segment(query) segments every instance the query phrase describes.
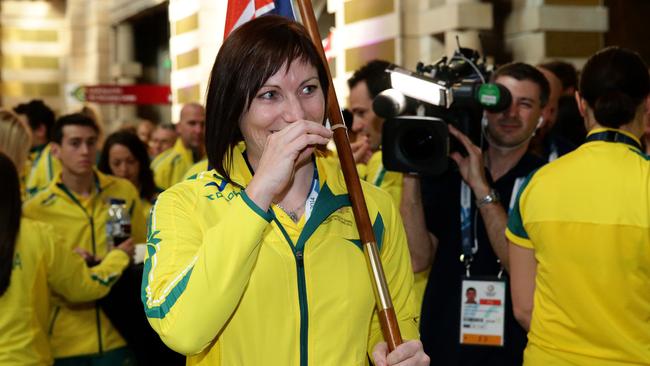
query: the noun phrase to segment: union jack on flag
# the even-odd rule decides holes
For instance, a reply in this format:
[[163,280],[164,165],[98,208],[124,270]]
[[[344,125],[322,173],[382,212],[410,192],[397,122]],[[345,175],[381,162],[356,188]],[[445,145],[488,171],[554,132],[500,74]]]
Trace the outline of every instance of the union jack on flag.
[[224,31],[224,39],[229,35],[231,31],[248,21],[254,18],[270,13],[280,15],[295,20],[293,8],[291,0],[228,0],[228,4],[226,16],[226,21]]

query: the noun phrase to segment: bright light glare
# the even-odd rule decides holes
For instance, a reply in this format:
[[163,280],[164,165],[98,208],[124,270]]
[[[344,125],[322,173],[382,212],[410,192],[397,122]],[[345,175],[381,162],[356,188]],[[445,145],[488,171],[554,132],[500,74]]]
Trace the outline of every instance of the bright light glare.
[[434,105],[447,107],[451,102],[447,96],[447,89],[444,87],[433,82],[434,81],[425,80],[408,72],[397,69],[391,70],[391,81],[392,87],[407,96]]

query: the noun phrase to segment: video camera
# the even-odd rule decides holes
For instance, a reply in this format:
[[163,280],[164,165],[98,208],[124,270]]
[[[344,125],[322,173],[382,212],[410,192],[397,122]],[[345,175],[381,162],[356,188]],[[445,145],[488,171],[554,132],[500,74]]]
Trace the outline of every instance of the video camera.
[[386,169],[396,171],[426,175],[439,175],[447,169],[449,152],[455,151],[464,152],[464,148],[455,140],[450,142],[447,124],[451,124],[471,139],[475,144],[480,145],[482,130],[481,122],[483,111],[500,112],[507,109],[511,105],[512,98],[507,88],[502,85],[488,82],[491,72],[475,50],[460,47],[451,58],[444,57],[431,66],[418,63],[416,73],[397,67],[392,67],[386,70],[390,74],[391,88],[383,91],[373,100],[373,110],[377,115],[386,119],[383,128],[382,140],[383,162]]

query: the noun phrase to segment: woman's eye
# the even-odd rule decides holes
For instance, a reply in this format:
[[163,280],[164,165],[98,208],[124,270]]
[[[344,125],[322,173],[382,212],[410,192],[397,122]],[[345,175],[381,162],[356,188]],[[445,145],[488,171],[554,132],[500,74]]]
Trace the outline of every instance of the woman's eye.
[[276,93],[272,91],[269,91],[262,93],[259,95],[258,94],[258,98],[265,99],[273,99],[276,95]]
[[302,91],[305,94],[311,94],[318,89],[316,85],[307,85],[309,86],[305,86]]

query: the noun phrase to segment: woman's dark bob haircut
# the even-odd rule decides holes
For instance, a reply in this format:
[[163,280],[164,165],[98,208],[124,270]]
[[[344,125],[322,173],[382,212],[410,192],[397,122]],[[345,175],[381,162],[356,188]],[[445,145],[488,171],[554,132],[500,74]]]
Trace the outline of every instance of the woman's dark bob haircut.
[[647,66],[637,53],[623,48],[615,47],[609,47],[598,52],[589,59],[583,69],[580,81],[580,95],[593,110],[596,121],[604,127],[617,128],[633,120],[641,103],[650,93],[650,76]]
[[328,85],[327,70],[309,36],[303,26],[280,16],[268,15],[249,21],[232,32],[226,39],[220,49],[211,72],[206,102],[206,150],[209,164],[227,181],[232,183],[229,174],[232,162],[233,149],[243,138],[239,126],[242,116],[250,106],[250,102],[266,81],[283,67],[298,59],[316,67],[324,98],[328,96]]

